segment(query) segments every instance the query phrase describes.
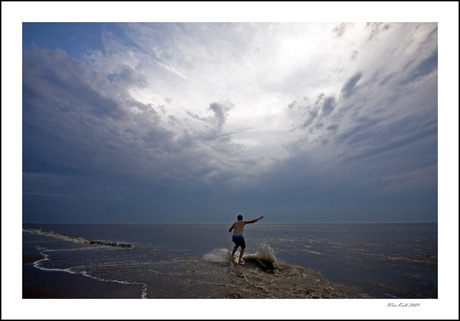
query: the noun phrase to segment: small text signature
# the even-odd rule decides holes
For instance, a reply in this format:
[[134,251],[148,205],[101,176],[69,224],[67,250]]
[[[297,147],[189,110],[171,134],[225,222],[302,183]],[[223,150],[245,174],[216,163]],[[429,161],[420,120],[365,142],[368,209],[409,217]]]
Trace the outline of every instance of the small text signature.
[[420,307],[420,303],[403,303],[405,302],[397,303],[391,303],[391,302],[387,304],[387,307],[392,308],[413,308]]

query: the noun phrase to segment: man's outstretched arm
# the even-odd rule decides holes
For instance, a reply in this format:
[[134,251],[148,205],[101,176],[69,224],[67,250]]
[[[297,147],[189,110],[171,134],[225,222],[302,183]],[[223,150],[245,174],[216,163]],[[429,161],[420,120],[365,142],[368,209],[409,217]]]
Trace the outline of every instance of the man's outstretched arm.
[[265,217],[262,216],[258,218],[250,221],[246,221],[245,224],[254,223],[262,219],[263,218]]

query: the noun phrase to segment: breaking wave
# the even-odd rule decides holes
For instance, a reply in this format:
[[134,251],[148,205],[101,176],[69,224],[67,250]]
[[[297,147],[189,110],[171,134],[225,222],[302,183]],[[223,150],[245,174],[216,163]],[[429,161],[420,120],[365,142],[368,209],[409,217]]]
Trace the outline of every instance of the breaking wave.
[[65,235],[53,232],[47,232],[40,229],[23,229],[24,232],[55,238],[76,243],[91,244],[116,247],[129,248],[133,247],[133,245],[129,243],[121,242],[117,242],[101,240],[91,240],[73,236]]

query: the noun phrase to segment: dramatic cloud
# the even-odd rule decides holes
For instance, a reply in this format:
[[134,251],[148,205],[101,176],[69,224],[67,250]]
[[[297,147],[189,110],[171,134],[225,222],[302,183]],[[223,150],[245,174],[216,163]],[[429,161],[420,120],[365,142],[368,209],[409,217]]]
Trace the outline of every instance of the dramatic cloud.
[[[434,221],[437,217],[437,77],[438,50],[437,23],[174,23],[58,24],[25,24],[23,60],[23,177],[24,221],[226,221],[239,210],[253,215],[272,215],[274,221]],[[91,43],[81,37],[70,44],[58,37],[53,45],[44,41],[47,32],[56,29],[91,34]]]
[[362,77],[361,73],[358,72],[358,73],[351,77],[345,84],[342,88],[341,92],[345,97],[349,97],[351,95],[354,88],[358,82],[361,78]]

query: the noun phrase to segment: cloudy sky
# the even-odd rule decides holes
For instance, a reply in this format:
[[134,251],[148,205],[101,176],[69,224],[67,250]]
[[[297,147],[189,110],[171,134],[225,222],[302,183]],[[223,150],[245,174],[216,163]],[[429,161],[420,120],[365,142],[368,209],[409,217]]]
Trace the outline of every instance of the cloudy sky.
[[263,214],[273,222],[284,221],[437,221],[438,119],[438,23],[257,23],[23,23],[23,218],[25,222],[46,221],[107,221],[134,222],[161,221],[214,222],[227,221],[239,212],[249,219]]
[[[68,18],[84,6],[44,11],[37,19],[37,10],[24,10],[14,48],[18,46],[21,72],[20,157],[22,218],[24,222],[205,222],[228,222],[241,212],[247,219],[264,214],[268,222],[313,222],[438,221],[438,207],[438,177],[445,166],[439,166],[438,151],[443,146],[437,133],[445,134],[445,126],[439,126],[438,90],[445,90],[446,86],[438,87],[438,65],[448,61],[438,59],[438,19],[425,14],[407,19],[374,16],[384,10],[366,10],[375,14],[367,19],[345,16],[341,20],[329,10],[305,10],[315,5],[303,4],[302,10],[278,10],[261,19],[253,9],[239,20],[236,13],[222,20],[222,10],[188,10],[186,16],[168,18],[166,10],[136,10],[152,19],[133,18],[126,9],[117,15],[115,4],[110,11],[93,10],[82,16],[89,22]],[[93,16],[102,12],[115,14],[106,22]],[[288,11],[306,18],[286,19]],[[202,15],[214,11],[213,19]],[[11,181],[12,191],[20,189]],[[416,13],[424,12],[421,3]]]

